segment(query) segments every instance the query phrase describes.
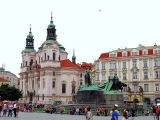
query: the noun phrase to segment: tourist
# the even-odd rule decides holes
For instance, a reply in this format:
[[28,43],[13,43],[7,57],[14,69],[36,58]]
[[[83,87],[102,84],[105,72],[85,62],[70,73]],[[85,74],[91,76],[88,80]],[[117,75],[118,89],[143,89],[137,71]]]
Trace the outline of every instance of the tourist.
[[1,118],[2,106],[2,102],[0,102],[0,116]]
[[93,120],[93,116],[90,110],[90,107],[87,107],[87,109],[86,120]]
[[64,107],[61,107],[60,110],[60,114],[63,114],[64,110],[65,110]]
[[16,117],[18,117],[20,106],[20,105],[17,101],[16,108]]
[[101,108],[99,107],[98,106],[96,113],[97,116],[100,116],[100,112]]
[[8,117],[11,116],[12,118],[12,114],[13,106],[11,102],[10,102],[8,106]]
[[13,108],[14,113],[14,117],[16,117],[16,105],[17,107],[16,103],[14,103]]
[[128,120],[128,116],[126,111],[124,111],[123,114],[122,120]]
[[131,111],[132,120],[134,120],[135,115],[135,111],[134,106],[131,106],[130,112]]
[[3,117],[6,117],[7,111],[7,105],[6,101],[3,105]]
[[115,110],[115,106],[113,109],[112,107],[112,115],[110,116],[112,116],[111,120],[118,120],[118,114]]
[[157,105],[156,110],[156,120],[159,120],[159,117],[160,109]]
[[151,105],[151,107],[153,114],[154,120],[156,117],[156,108],[154,104],[152,107]]

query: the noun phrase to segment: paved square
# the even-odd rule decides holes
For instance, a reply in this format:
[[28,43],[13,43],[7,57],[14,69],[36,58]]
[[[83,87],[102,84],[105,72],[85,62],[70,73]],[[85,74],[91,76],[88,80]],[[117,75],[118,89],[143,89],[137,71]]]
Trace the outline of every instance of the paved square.
[[[59,114],[55,114],[39,113],[28,113],[20,112],[18,119],[17,117],[16,119],[23,120],[86,120],[85,116],[83,115],[70,115],[62,114],[64,115]],[[93,116],[93,119],[96,120],[110,120],[111,118],[111,116]],[[153,120],[153,116],[137,116],[139,117],[135,117],[135,120]],[[10,118],[12,117],[5,117],[7,118],[0,117],[0,120],[13,120],[11,119],[15,120],[15,119],[14,117]],[[120,116],[119,119],[120,120],[122,119],[122,116]],[[131,120],[131,119],[132,118],[128,119]]]

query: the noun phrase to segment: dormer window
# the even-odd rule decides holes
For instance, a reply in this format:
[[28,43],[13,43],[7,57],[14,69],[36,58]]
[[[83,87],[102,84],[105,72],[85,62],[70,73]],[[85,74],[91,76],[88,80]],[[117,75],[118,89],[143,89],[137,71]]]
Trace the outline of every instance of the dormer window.
[[160,50],[154,50],[154,54],[160,54]]
[[123,53],[123,56],[127,56],[127,54],[125,53]]
[[132,56],[138,55],[138,52],[132,52]]
[[110,54],[110,57],[116,57],[116,54]]
[[143,51],[143,54],[146,55],[147,53],[147,51]]

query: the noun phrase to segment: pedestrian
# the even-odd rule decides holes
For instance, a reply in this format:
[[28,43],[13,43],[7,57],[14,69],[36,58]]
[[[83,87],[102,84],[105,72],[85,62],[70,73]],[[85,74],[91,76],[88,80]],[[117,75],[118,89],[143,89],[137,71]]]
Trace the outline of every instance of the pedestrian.
[[6,117],[7,111],[7,105],[6,101],[3,105],[3,117]]
[[17,107],[16,103],[14,103],[13,108],[14,113],[14,117],[16,117],[16,105]]
[[132,120],[134,120],[135,115],[135,111],[134,106],[131,106],[130,112],[131,111]]
[[128,120],[128,116],[126,111],[124,111],[123,114],[122,120]]
[[90,107],[87,107],[87,109],[86,120],[93,120],[93,116],[91,110],[90,112]]
[[12,118],[12,114],[13,106],[11,103],[11,101],[8,106],[8,117],[11,116]]
[[1,118],[2,106],[2,102],[0,102],[0,116]]
[[112,116],[111,120],[118,120],[118,113],[116,112],[114,106],[112,109]]

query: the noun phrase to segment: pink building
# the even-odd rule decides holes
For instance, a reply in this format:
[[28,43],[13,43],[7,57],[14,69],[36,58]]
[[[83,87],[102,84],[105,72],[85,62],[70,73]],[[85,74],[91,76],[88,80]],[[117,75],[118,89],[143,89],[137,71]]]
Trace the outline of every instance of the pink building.
[[47,33],[47,37],[46,39],[38,49],[38,51],[37,52],[34,48],[34,41],[32,33],[30,27],[30,31],[26,39],[26,45],[25,49],[21,52],[22,56],[22,61],[19,74],[20,76],[20,89],[23,90],[23,98],[19,100],[22,102],[27,102],[31,101],[41,103],[52,103],[55,101],[62,101],[63,103],[67,103],[72,100],[72,95],[75,94],[80,84],[84,84],[84,81],[85,69],[84,69],[76,63],[76,57],[74,52],[73,51],[72,62],[67,58],[68,54],[65,50],[65,48],[56,40],[57,38],[55,26],[51,16],[51,20],[49,26],[48,24]]

